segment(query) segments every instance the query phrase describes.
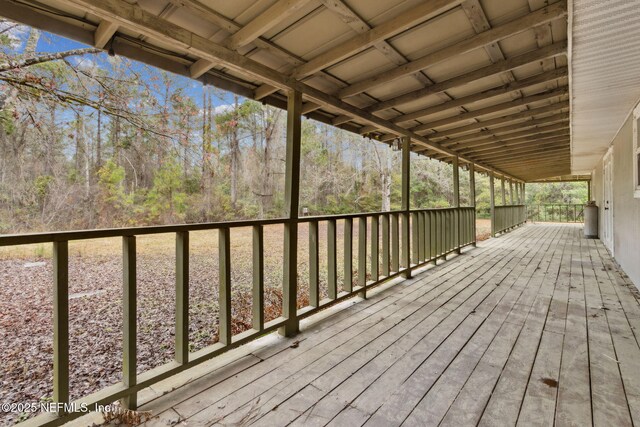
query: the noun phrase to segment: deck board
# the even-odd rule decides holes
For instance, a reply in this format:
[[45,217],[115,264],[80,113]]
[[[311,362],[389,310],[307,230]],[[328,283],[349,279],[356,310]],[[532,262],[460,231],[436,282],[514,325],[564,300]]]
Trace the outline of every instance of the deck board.
[[149,424],[223,425],[298,426],[391,425],[592,425],[640,425],[640,307],[635,289],[615,265],[600,241],[583,239],[578,225],[529,225],[470,249],[442,264],[417,274],[413,279],[371,293],[368,300],[345,303],[343,309],[305,326],[302,333],[293,338],[273,338],[265,344],[233,351],[214,370],[152,400],[141,407],[157,416]]

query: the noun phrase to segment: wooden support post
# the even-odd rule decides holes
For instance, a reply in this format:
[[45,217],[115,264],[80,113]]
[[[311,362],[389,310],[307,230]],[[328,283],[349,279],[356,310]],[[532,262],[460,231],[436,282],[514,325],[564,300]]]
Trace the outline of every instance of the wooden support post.
[[504,206],[506,205],[506,201],[505,184],[505,180],[504,176],[502,177],[501,178],[501,198],[502,204],[500,205]]
[[[53,242],[53,267],[54,281],[53,298],[54,302],[53,337],[54,364],[53,379],[53,398],[54,402],[64,404],[69,403],[69,314],[68,281],[68,241]],[[58,411],[59,416],[65,413],[64,409]]]
[[403,213],[402,228],[402,257],[405,270],[402,275],[406,279],[412,278],[411,270],[410,247],[410,176],[410,137],[402,137],[402,209]]
[[290,91],[288,95],[287,116],[287,127],[285,173],[285,206],[287,219],[284,225],[284,232],[283,301],[283,315],[287,320],[284,326],[280,328],[279,333],[285,336],[291,336],[297,333],[299,329],[299,320],[297,316],[297,257],[299,200],[301,129],[302,94],[298,91]]
[[319,225],[317,221],[313,221],[309,223],[309,293],[310,307],[318,307],[320,299],[319,292]]
[[175,359],[178,364],[186,364],[189,359],[189,335],[188,337],[189,326],[189,232],[176,232],[176,314],[175,337]]
[[495,180],[493,172],[489,172],[489,176],[490,198],[490,204],[491,226],[491,236],[495,238],[496,232],[496,224],[495,201]]
[[[136,236],[123,236],[123,349],[123,385],[128,388],[136,385],[137,379],[136,350],[137,334],[137,303],[136,260]],[[121,402],[124,408],[131,410],[137,410],[137,391],[123,398]]]
[[232,331],[231,318],[232,314],[231,297],[231,264],[230,241],[230,230],[227,226],[218,230],[219,244],[218,246],[219,260],[219,342],[226,345],[232,344]]
[[454,156],[452,161],[453,173],[453,204],[455,208],[453,217],[454,227],[454,241],[453,246],[455,246],[457,255],[461,253],[460,246],[461,246],[460,231],[461,230],[460,223],[461,217],[458,209],[460,206],[460,199],[459,176],[459,161],[458,156]]
[[587,183],[587,188],[588,194],[587,201],[591,201],[591,194],[592,190],[591,185],[591,180],[588,180]]
[[476,209],[475,211],[476,203],[476,199],[475,176],[475,166],[472,162],[469,165],[470,197],[470,206],[474,208],[472,215],[473,216],[472,221],[472,226],[470,232],[472,233],[471,240],[473,241],[473,245],[476,246]]
[[[253,228],[253,291],[252,318],[252,328],[261,332],[264,328],[264,234],[262,225],[255,225]],[[314,296],[312,291],[309,298]]]

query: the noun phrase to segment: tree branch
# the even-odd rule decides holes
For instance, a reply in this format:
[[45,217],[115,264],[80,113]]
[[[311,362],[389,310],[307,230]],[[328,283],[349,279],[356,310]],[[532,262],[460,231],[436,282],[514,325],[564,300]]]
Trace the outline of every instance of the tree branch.
[[0,73],[18,69],[38,64],[62,59],[67,57],[88,54],[93,54],[101,52],[101,49],[91,48],[83,48],[79,49],[75,49],[67,51],[41,55],[20,59],[21,60],[10,61],[0,64]]

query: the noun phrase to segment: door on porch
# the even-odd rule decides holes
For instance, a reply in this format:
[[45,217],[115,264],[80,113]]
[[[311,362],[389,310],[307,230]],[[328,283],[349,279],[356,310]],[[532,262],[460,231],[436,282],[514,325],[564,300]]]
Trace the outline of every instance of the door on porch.
[[611,147],[603,159],[603,202],[604,206],[603,211],[603,220],[602,241],[613,256],[614,250],[613,221],[613,147]]

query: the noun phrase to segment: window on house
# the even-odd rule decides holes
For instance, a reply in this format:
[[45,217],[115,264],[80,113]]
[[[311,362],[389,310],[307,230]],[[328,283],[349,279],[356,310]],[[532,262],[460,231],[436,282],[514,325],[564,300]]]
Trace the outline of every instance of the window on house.
[[633,113],[633,160],[633,178],[632,178],[634,189],[634,198],[640,198],[640,145],[639,141],[640,123],[640,104],[635,109]]

